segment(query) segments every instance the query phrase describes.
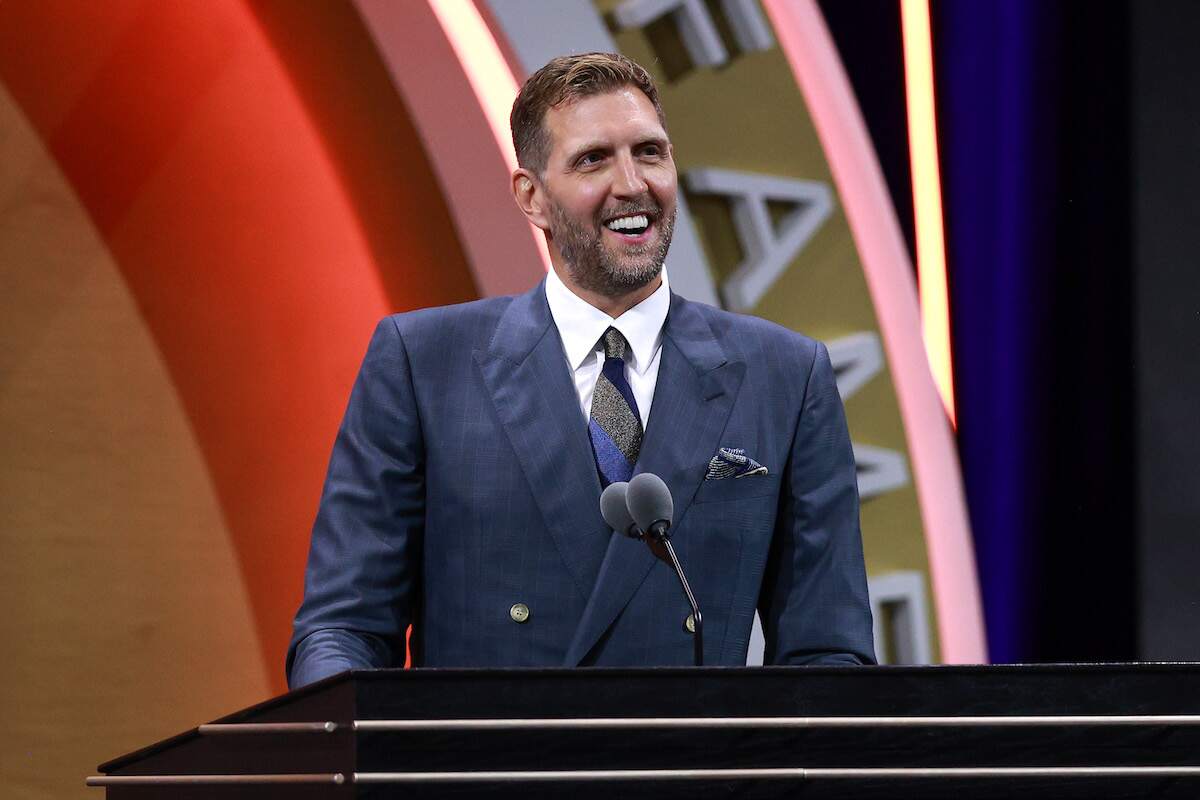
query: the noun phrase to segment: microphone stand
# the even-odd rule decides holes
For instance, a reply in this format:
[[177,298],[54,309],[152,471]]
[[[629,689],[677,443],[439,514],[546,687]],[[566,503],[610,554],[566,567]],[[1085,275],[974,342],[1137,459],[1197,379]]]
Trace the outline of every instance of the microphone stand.
[[691,606],[695,629],[694,634],[694,666],[703,666],[703,624],[700,610],[664,526],[654,525],[651,529],[648,542],[661,558],[653,544],[661,545],[680,582],[688,602]]

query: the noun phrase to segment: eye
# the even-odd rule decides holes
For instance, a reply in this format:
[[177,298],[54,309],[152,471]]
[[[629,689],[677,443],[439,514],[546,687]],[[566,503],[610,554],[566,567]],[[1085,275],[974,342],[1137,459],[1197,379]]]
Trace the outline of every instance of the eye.
[[593,166],[599,163],[603,160],[604,156],[600,151],[591,151],[580,157],[576,162],[577,166],[584,167]]

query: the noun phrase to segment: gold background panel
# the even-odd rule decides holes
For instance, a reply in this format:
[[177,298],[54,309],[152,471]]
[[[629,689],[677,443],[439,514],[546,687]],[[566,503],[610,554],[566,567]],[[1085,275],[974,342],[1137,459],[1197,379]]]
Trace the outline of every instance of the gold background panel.
[[[675,28],[665,18],[640,30],[617,30],[612,13],[619,0],[596,0],[622,52],[648,68],[657,80],[683,188],[685,175],[692,169],[715,168],[826,183],[835,198],[833,211],[751,313],[827,342],[860,331],[881,335],[863,270],[824,152],[787,60],[778,45],[766,51],[738,53],[715,3],[708,6],[723,33],[731,61],[717,68],[681,68],[688,60]],[[873,575],[911,569],[923,575],[930,617],[931,652],[936,662],[939,651],[923,526],[910,468],[908,484],[863,502],[861,517],[867,569]],[[907,440],[890,372],[885,367],[844,403],[854,443],[895,450],[909,463]],[[727,201],[714,196],[688,196],[699,234],[718,285],[743,259]]]
[[0,90],[0,293],[0,577],[1,705],[6,717],[0,729],[0,780],[5,798],[98,797],[82,781],[103,760],[269,695],[266,667],[246,654],[260,653],[239,570],[206,467],[164,365],[113,260],[63,176],[8,94]]

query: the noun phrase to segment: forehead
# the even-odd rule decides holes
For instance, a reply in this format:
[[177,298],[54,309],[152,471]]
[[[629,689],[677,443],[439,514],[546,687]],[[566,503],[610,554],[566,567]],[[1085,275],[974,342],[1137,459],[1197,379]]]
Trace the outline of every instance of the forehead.
[[643,92],[633,87],[623,87],[612,91],[586,97],[547,109],[545,120],[546,128],[551,138],[551,154],[563,154],[589,143],[601,144],[608,143],[615,144],[645,138],[667,138],[653,104]]

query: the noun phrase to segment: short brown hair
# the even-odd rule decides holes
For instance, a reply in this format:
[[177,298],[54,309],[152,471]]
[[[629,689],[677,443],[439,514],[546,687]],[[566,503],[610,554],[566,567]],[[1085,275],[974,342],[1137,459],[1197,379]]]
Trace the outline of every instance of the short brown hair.
[[510,123],[518,164],[539,174],[545,169],[550,149],[549,136],[544,124],[546,110],[564,103],[630,86],[641,90],[651,102],[664,129],[666,122],[654,81],[645,69],[627,57],[614,53],[593,52],[554,58],[527,79],[514,102],[510,116]]

